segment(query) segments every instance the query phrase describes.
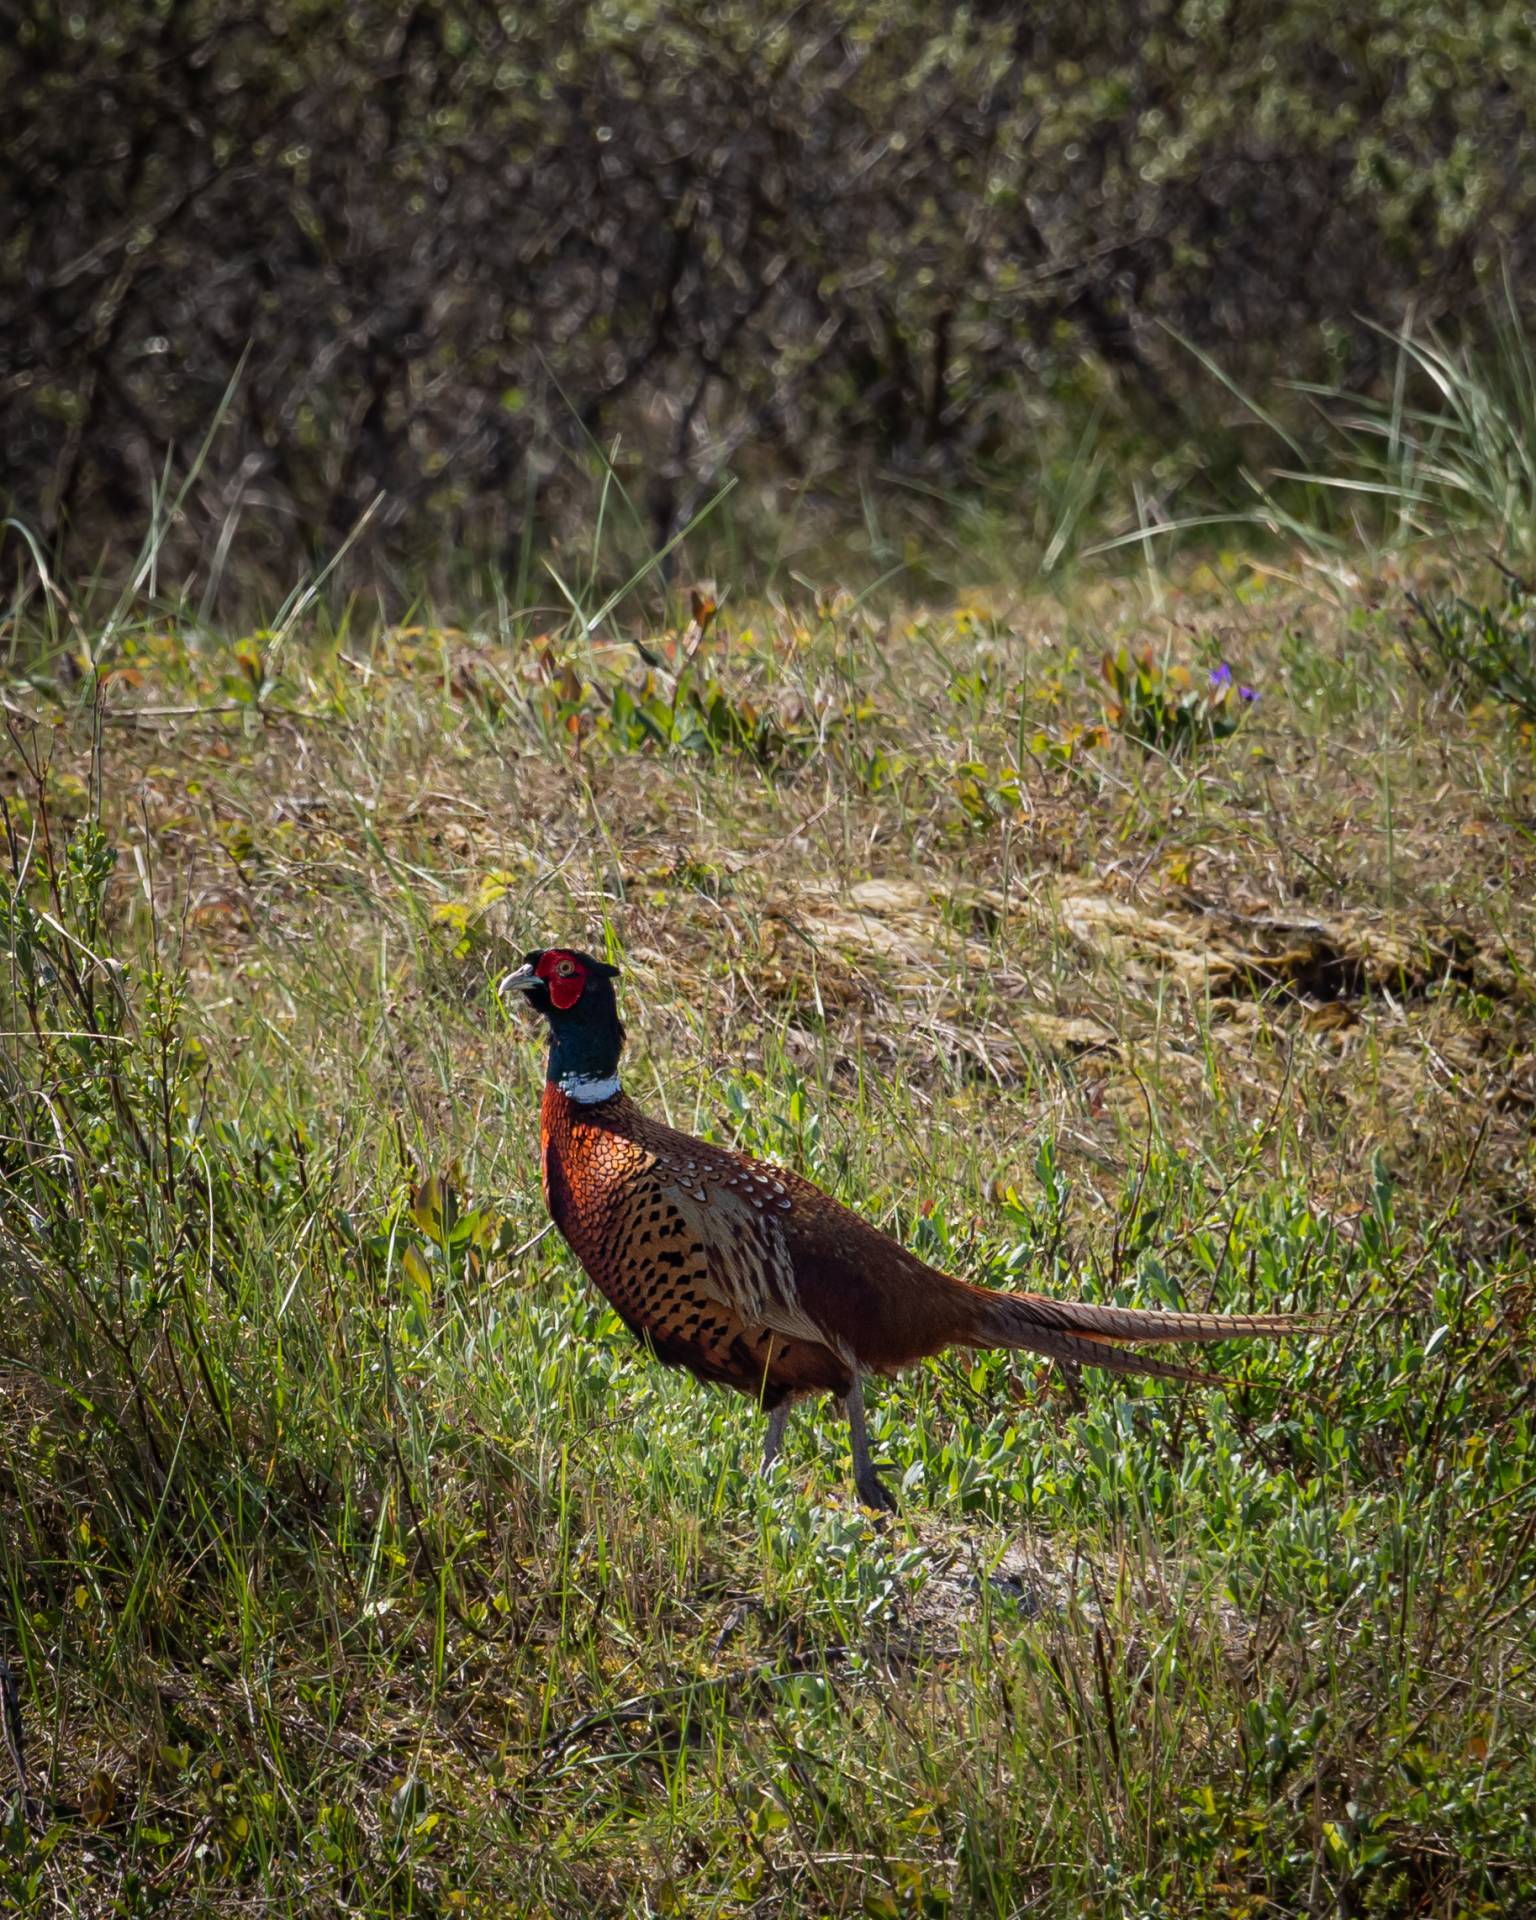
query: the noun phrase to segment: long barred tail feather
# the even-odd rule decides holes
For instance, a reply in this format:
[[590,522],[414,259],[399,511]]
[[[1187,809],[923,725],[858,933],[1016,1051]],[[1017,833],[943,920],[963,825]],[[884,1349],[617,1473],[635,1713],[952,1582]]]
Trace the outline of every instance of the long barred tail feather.
[[1325,1334],[1333,1330],[1326,1317],[1280,1314],[1241,1315],[1124,1308],[1057,1299],[1032,1293],[991,1295],[1003,1331],[1033,1327],[1122,1342],[1203,1343],[1251,1337],[1271,1337]]
[[1050,1358],[1126,1374],[1139,1374],[1209,1385],[1220,1384],[1212,1375],[1126,1349],[1121,1343],[1194,1344],[1252,1337],[1303,1336],[1331,1331],[1326,1319],[1285,1315],[1230,1315],[1132,1309],[1061,1300],[1028,1293],[1001,1294],[975,1290],[981,1297],[968,1342],[978,1347],[997,1346],[1031,1351]]

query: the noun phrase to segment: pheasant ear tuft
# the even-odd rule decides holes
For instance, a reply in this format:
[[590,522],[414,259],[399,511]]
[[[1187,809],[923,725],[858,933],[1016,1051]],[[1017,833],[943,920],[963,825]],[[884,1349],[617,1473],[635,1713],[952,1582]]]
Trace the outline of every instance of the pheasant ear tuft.
[[602,977],[614,978],[620,975],[621,969],[617,966],[599,961],[596,965],[596,969]]

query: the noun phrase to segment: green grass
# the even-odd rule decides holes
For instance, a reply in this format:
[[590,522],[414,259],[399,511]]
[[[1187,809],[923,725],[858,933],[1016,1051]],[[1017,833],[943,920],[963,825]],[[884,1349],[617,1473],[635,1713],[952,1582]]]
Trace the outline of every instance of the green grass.
[[[1160,579],[901,612],[839,595],[726,609],[709,633],[566,628],[540,641],[514,620],[402,630],[305,606],[278,633],[224,634],[179,611],[125,606],[110,623],[16,608],[5,634],[6,966],[0,1064],[0,1640],[16,1681],[29,1794],[0,1829],[0,1902],[63,1913],[1517,1915],[1536,1903],[1532,1673],[1536,1479],[1532,1472],[1533,737],[1508,711],[1423,677],[1403,645],[1395,579],[1315,590],[1293,566],[1225,557]],[[535,1163],[539,1036],[498,1009],[490,986],[505,953],[561,937],[620,959],[631,1093],[672,1120],[792,1162],[935,1259],[977,1279],[1140,1302],[1345,1310],[1345,1339],[1220,1353],[1226,1392],[1063,1376],[1002,1356],[948,1356],[872,1393],[872,1436],[904,1505],[884,1529],[849,1499],[845,1434],[827,1409],[796,1414],[781,1474],[757,1480],[758,1418],[644,1359],[544,1225]],[[1101,657],[1151,646],[1150,688],[1174,706],[1224,659],[1260,696],[1228,738],[1126,734],[1107,712]]]

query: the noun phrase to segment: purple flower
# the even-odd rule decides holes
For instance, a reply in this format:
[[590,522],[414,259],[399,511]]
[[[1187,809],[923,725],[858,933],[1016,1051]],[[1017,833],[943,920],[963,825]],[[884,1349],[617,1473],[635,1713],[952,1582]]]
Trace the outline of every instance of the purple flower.
[[1246,704],[1256,703],[1259,697],[1257,690],[1250,686],[1242,685],[1238,687],[1238,697],[1240,701]]
[[1209,678],[1210,686],[1214,689],[1223,690],[1230,686],[1233,677],[1230,665],[1223,660],[1211,672]]

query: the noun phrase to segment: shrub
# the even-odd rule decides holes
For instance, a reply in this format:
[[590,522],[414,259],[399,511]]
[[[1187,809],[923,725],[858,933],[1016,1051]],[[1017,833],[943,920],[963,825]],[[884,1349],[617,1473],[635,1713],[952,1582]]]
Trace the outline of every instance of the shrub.
[[1525,721],[1536,723],[1536,594],[1530,584],[1510,578],[1502,605],[1474,604],[1460,598],[1429,600],[1414,592],[1408,596],[1417,623],[1406,634],[1422,674],[1429,678],[1448,676],[1459,687],[1471,689],[1514,709]]
[[332,548],[383,491],[367,540],[395,551],[467,547],[515,568],[530,524],[559,520],[575,457],[622,436],[621,464],[648,532],[683,526],[724,467],[749,453],[760,470],[839,482],[851,466],[1018,469],[1046,414],[1096,412],[1109,374],[1161,428],[1181,425],[1183,364],[1159,331],[1359,387],[1388,353],[1376,326],[1464,322],[1469,281],[1504,252],[1517,290],[1536,268],[1536,171],[1520,164],[1536,115],[1529,11],[1515,4],[1432,10],[1400,0],[1347,9],[1304,0],[1232,10],[1224,4],[1156,10],[1128,36],[1120,7],[932,9],[920,0],[842,0],[812,18],[731,0],[405,8],[379,0],[201,0],[153,9],[106,0],[89,17],[30,4],[0,52],[7,117],[0,131],[0,493],[44,536],[135,527],[168,443],[191,455],[249,344],[245,370],[179,534],[211,548],[241,514],[282,570],[312,542]]

